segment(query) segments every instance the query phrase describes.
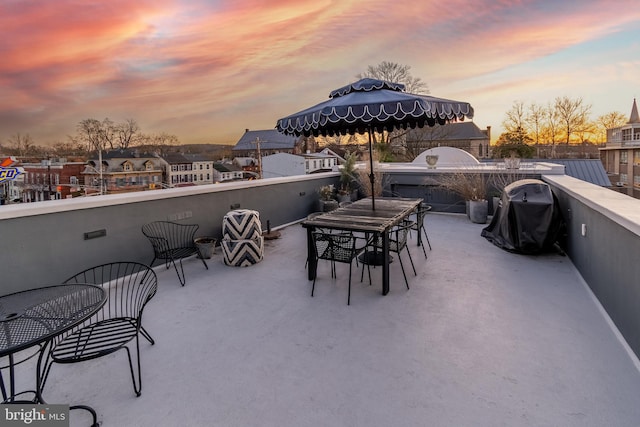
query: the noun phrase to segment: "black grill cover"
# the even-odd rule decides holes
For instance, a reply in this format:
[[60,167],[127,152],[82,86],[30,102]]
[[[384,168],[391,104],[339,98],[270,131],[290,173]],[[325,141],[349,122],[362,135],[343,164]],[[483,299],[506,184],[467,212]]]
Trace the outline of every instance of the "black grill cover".
[[504,188],[500,201],[500,205],[494,213],[491,223],[483,229],[481,235],[497,246],[508,251],[527,254],[535,254],[551,250],[556,242],[562,225],[562,220],[557,203],[549,185],[540,180],[530,179],[523,179],[515,182]]

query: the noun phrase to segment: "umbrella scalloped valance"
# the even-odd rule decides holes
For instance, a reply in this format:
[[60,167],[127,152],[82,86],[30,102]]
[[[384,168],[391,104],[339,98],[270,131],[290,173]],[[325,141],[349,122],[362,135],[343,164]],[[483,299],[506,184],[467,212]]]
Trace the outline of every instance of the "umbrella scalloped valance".
[[[375,176],[373,172],[372,132],[393,131],[393,130],[429,126],[473,117],[473,109],[468,103],[415,94],[406,93],[404,84],[372,79],[363,79],[342,87],[331,92],[330,99],[307,109],[278,120],[276,129],[285,134],[299,136],[327,136],[368,133],[369,140],[368,144],[371,188],[374,189]],[[375,198],[372,193],[372,207],[375,211]]]
[[352,92],[367,92],[375,90],[386,89],[405,92],[405,85],[403,84],[368,78],[365,78],[353,83],[342,87],[331,92],[328,98],[333,98],[345,95]]
[[276,127],[280,132],[293,135],[316,136],[320,135],[327,136],[361,133],[365,133],[371,130],[379,132],[444,124],[449,121],[462,120],[473,117],[473,108],[467,103],[422,95],[406,93],[402,84],[373,79],[363,79],[330,92],[330,99],[307,109],[278,120]]

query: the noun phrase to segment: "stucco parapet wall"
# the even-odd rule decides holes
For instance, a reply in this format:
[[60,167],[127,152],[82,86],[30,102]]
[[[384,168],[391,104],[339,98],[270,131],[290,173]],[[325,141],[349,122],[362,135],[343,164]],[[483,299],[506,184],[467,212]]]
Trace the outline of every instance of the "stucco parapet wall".
[[[466,165],[462,166],[456,165],[438,165],[434,168],[428,168],[427,165],[408,163],[379,163],[375,166],[383,173],[433,174],[477,171],[483,173],[506,173],[529,174],[552,175],[564,175],[565,171],[564,165],[562,165],[546,162],[521,162],[519,169],[505,169],[504,163],[500,162],[494,163],[481,163],[477,165]],[[358,168],[367,168],[366,164],[360,161],[357,165]]]
[[103,207],[167,199],[225,192],[260,187],[265,187],[296,182],[316,180],[320,178],[339,177],[339,172],[325,172],[309,175],[303,175],[288,177],[267,178],[259,180],[242,181],[175,188],[93,196],[18,204],[0,206],[0,220],[86,209],[91,209]]
[[549,184],[558,188],[565,192],[570,196],[581,202],[595,211],[599,212],[640,237],[640,199],[636,199],[609,189],[592,184],[585,181],[568,176],[547,175],[543,175],[542,179]]

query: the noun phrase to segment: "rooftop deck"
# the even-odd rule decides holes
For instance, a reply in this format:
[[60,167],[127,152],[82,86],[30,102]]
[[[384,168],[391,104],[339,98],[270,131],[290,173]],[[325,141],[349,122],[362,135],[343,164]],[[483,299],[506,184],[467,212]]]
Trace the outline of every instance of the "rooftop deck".
[[[338,280],[331,280],[328,262],[320,262],[315,297],[310,297],[311,286],[305,272],[306,236],[303,227],[294,224],[281,230],[282,238],[267,242],[264,262],[246,269],[224,266],[219,250],[209,262],[208,272],[196,258],[185,262],[187,285],[180,288],[174,269],[157,268],[160,290],[146,308],[143,324],[156,340],[156,346],[141,340],[143,386],[140,398],[134,396],[124,353],[80,364],[54,366],[44,395],[50,403],[84,403],[94,407],[103,426],[350,426],[636,426],[640,424],[640,376],[636,357],[626,348],[568,257],[559,255],[527,256],[504,252],[480,236],[482,225],[470,223],[464,215],[430,214],[426,221],[432,248],[427,261],[414,242],[410,246],[418,275],[409,274],[411,290],[406,290],[398,262],[391,264],[391,293],[382,297],[380,269],[372,270],[373,286],[360,282],[360,270],[354,269],[351,306],[346,306],[348,265],[337,264]],[[87,425],[88,417],[73,412],[71,425]]]

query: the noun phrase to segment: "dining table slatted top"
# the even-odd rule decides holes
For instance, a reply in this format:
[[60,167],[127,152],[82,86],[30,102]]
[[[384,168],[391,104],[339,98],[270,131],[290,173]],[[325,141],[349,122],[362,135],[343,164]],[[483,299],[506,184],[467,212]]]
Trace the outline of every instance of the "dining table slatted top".
[[399,223],[416,209],[422,201],[421,199],[390,197],[380,197],[375,199],[375,211],[372,207],[372,198],[364,198],[332,211],[324,213],[303,221],[302,226],[309,228],[328,228],[340,230],[380,233]]

